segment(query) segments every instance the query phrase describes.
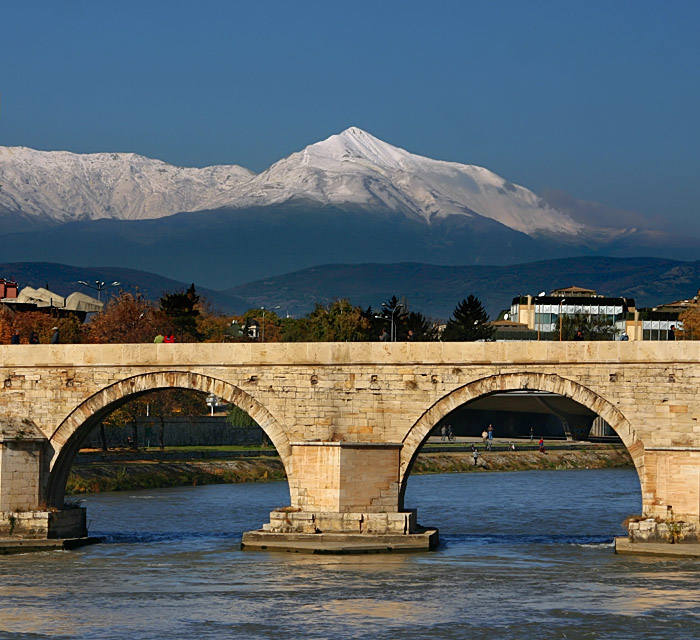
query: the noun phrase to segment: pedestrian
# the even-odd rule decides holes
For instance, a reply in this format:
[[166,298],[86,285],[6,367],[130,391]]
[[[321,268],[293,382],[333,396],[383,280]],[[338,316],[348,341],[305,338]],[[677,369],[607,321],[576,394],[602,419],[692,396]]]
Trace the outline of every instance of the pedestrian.
[[58,327],[53,327],[52,330],[53,332],[50,339],[50,344],[58,344],[60,341],[59,331]]
[[453,430],[451,424],[447,424],[447,432],[448,440],[453,442],[455,438]]
[[447,436],[447,428],[445,424],[444,423],[441,427],[441,440],[444,442]]
[[20,343],[20,335],[18,331],[15,331],[11,337],[10,345],[11,344],[15,344],[19,345]]
[[31,331],[29,338],[29,343],[32,344],[39,344],[39,337],[36,331]]
[[668,333],[668,340],[671,341],[675,341],[675,326],[673,325],[671,326],[670,327]]
[[412,329],[409,329],[408,331],[406,340],[409,341],[413,341],[414,339],[414,334]]
[[379,341],[381,342],[385,342],[389,341],[389,335],[386,330],[387,329],[383,329],[382,332],[379,337]]
[[173,334],[167,334],[169,335],[165,335],[164,338],[163,342],[166,343],[173,343],[175,342],[175,338]]
[[478,457],[479,455],[477,450],[475,446],[472,444],[472,450],[473,462],[474,466],[477,466],[478,461]]
[[530,441],[533,441],[534,439],[534,429],[531,425],[530,427]]
[[487,442],[488,434],[486,430],[487,429],[484,429],[481,435],[484,446],[485,447],[487,446]]
[[578,329],[575,336],[574,340],[579,341],[583,341],[584,337],[583,336],[582,330]]
[[489,424],[487,431],[488,439],[488,449],[490,450],[492,449],[493,441],[494,429],[492,424]]
[[541,436],[538,443],[539,447],[539,452],[542,453],[546,453],[545,447],[544,444],[544,440],[542,436]]
[[516,449],[515,443],[511,442],[509,442],[509,446],[510,450],[515,451]]
[[164,341],[164,337],[163,335],[159,333],[154,339],[153,342],[157,344],[163,343]]

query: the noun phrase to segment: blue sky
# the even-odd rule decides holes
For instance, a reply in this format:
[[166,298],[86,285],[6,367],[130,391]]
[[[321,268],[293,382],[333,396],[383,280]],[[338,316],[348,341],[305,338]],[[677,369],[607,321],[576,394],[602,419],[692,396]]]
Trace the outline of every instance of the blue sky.
[[578,197],[640,212],[659,223],[700,233],[700,38],[700,1],[620,1],[362,2],[212,2],[129,2],[23,2],[3,5],[0,29],[0,144],[79,151],[132,151],[184,165],[237,163],[258,171],[291,152],[354,124],[393,144],[432,157],[482,165],[535,190],[560,189]]

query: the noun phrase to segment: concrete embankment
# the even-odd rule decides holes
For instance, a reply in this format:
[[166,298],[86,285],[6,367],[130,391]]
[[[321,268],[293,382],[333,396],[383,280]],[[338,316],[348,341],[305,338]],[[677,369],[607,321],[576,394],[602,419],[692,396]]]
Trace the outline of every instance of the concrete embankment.
[[[140,460],[136,459],[120,460],[117,455],[107,461],[75,462],[67,483],[67,493],[72,494],[210,484],[271,481],[285,479],[285,474],[281,461],[274,457],[249,457],[230,460]],[[454,452],[422,453],[417,460],[412,473],[455,473],[491,471],[514,471],[544,469],[593,469],[631,466],[632,462],[625,448],[621,446],[607,446],[598,448],[552,450],[544,454],[534,451],[508,451],[480,452],[476,467],[470,452]]]

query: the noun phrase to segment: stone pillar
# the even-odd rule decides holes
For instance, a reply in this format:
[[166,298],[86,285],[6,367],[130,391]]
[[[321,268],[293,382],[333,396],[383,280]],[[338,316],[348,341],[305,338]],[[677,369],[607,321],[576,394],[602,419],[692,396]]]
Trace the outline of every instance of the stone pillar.
[[85,511],[82,507],[63,510],[47,510],[44,496],[51,458],[48,441],[32,421],[0,418],[0,537],[6,536],[36,538],[71,537],[82,537],[86,535]]
[[696,530],[700,529],[700,449],[693,447],[669,447],[665,448],[649,448],[645,450],[644,459],[643,499],[644,505],[644,515],[665,520],[672,516],[674,520],[686,522],[694,526]]
[[263,527],[263,531],[277,533],[327,533],[407,535],[418,530],[415,510],[399,511],[399,463],[401,443],[326,442],[325,441],[291,443],[292,453],[290,465],[290,493],[293,501],[290,507],[271,512],[271,522]]

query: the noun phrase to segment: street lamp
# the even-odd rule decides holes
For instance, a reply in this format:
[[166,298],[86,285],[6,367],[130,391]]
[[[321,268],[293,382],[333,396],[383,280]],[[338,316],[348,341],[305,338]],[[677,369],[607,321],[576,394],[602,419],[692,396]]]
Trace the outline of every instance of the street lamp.
[[[392,342],[396,341],[396,334],[395,321],[394,317],[396,312],[404,306],[402,303],[398,303],[391,311],[391,332],[390,337]],[[382,303],[382,307],[386,310],[388,310],[388,306],[386,303]]]
[[101,301],[101,291],[107,287],[114,286],[119,286],[121,283],[117,281],[114,281],[108,284],[103,281],[97,280],[94,281],[94,285],[82,280],[77,282],[78,284],[96,290],[98,293],[97,300]]
[[539,342],[540,338],[541,328],[541,323],[538,318],[537,309],[537,303],[540,297],[545,296],[545,291],[541,291],[535,299],[534,310],[535,318],[537,329],[537,339]]
[[[261,306],[262,314],[262,325],[261,338],[261,342],[265,342],[265,312],[266,310],[264,306]],[[272,308],[273,310],[280,309],[282,305],[278,305]]]
[[562,299],[559,304],[559,341],[562,341],[562,326],[563,322],[562,311],[562,306],[565,301],[566,303],[566,299]]

